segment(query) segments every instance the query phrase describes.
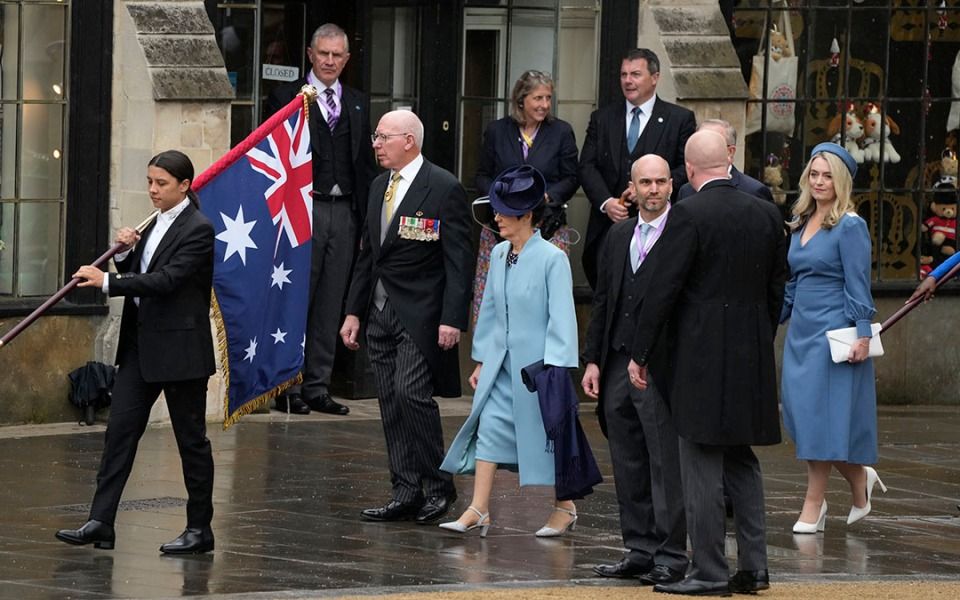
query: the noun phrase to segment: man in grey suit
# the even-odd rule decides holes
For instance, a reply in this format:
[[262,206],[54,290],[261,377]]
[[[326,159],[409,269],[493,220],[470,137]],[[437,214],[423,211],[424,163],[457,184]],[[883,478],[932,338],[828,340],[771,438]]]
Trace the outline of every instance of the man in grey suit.
[[[648,257],[652,259],[658,248],[656,244],[668,221],[672,184],[669,163],[658,155],[648,153],[632,165],[630,189],[638,207],[638,216],[614,224],[605,239],[598,264],[598,276],[582,359],[586,365],[581,385],[587,396],[598,399],[597,411],[609,443],[620,514],[621,530],[627,553],[618,563],[594,566],[594,572],[601,576],[623,578],[639,577],[646,586],[682,580],[687,567],[686,534],[679,464],[677,434],[665,402],[651,380],[646,390],[640,391],[629,384],[627,368],[630,359],[634,318],[643,301],[647,289],[658,284],[650,276]],[[662,357],[667,349],[661,343],[657,357]]]
[[[752,593],[769,587],[765,533],[764,499],[760,466],[751,446],[780,443],[774,342],[787,272],[785,256],[786,240],[778,209],[738,190],[730,183],[725,139],[714,131],[699,131],[689,138],[685,153],[686,171],[697,194],[675,205],[651,266],[657,285],[647,290],[631,347],[633,357],[628,366],[631,382],[640,390],[648,388],[647,369],[665,323],[671,319],[672,356],[669,388],[664,390],[680,440],[680,461],[687,525],[693,551],[692,567],[684,581],[655,585],[654,591],[688,595],[725,595],[731,592]],[[738,546],[738,570],[731,579],[725,556],[724,482],[732,501]]]
[[[752,177],[738,170],[734,164],[737,145],[737,131],[728,121],[721,119],[707,119],[699,124],[697,131],[705,130],[714,131],[724,136],[727,148],[729,168],[728,172],[732,185],[739,190],[764,200],[775,202],[769,187]],[[689,182],[681,186],[677,195],[677,203],[696,192]]]
[[360,322],[365,319],[368,348],[376,379],[391,475],[392,497],[384,506],[362,510],[363,519],[375,521],[415,520],[420,524],[434,522],[446,513],[457,496],[450,475],[439,470],[444,457],[444,445],[438,406],[432,396],[457,397],[461,394],[458,349],[460,332],[467,329],[474,263],[470,232],[471,217],[465,191],[454,175],[424,159],[420,151],[423,141],[423,125],[414,113],[400,110],[383,115],[373,136],[373,146],[380,165],[388,170],[371,183],[360,251],[347,299],[346,316],[340,334],[347,349],[358,349]]

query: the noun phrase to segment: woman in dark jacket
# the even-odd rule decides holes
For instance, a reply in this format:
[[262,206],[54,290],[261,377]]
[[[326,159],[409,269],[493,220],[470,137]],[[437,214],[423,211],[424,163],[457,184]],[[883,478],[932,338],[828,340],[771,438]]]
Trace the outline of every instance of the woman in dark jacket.
[[[569,123],[551,116],[554,83],[550,76],[540,71],[530,70],[523,73],[514,86],[510,101],[510,115],[490,123],[484,134],[483,148],[475,182],[478,194],[487,196],[493,179],[509,167],[527,164],[537,169],[546,179],[546,204],[543,218],[539,224],[541,236],[568,253],[569,231],[566,226],[565,206],[579,186],[577,175],[577,149],[575,136]],[[481,231],[480,246],[474,285],[473,321],[476,322],[489,266],[490,251],[499,240],[492,232],[485,229]]]
[[95,548],[112,549],[115,542],[114,521],[122,492],[131,471],[139,441],[145,429],[152,406],[163,391],[179,449],[188,496],[186,529],[178,538],[160,547],[161,552],[175,555],[213,551],[214,539],[210,525],[212,517],[213,458],[205,427],[207,378],[216,371],[209,318],[214,252],[214,227],[198,208],[198,200],[190,188],[194,172],[188,156],[173,150],[158,154],[148,163],[147,178],[149,197],[160,213],[141,235],[131,228],[120,229],[115,240],[128,248],[114,258],[118,273],[106,273],[91,265],[81,266],[73,276],[84,280],[80,287],[98,287],[110,296],[125,296],[116,361],[118,366],[104,448],[88,522],[78,529],[57,531],[56,538],[73,545],[94,544]]

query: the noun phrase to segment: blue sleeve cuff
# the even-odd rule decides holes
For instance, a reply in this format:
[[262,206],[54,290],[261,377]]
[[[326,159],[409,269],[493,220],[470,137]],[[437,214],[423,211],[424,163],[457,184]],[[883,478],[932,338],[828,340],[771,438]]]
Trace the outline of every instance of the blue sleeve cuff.
[[871,322],[870,320],[859,320],[856,325],[858,337],[872,337]]

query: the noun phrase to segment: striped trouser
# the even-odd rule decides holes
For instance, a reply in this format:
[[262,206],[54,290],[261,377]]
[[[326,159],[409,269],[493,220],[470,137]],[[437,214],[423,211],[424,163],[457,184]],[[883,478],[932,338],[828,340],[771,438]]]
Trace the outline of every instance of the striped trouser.
[[439,470],[444,454],[443,436],[438,405],[432,396],[434,385],[430,367],[425,357],[397,317],[388,298],[382,310],[372,307],[366,332],[370,359],[377,382],[379,402],[390,468],[393,499],[403,503],[417,502],[424,496],[449,496],[453,490],[451,475]]

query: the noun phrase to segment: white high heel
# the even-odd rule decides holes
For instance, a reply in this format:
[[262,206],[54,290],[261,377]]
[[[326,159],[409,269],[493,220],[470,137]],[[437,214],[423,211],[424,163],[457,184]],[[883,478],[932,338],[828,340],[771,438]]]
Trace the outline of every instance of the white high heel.
[[478,521],[470,525],[465,525],[457,521],[448,522],[437,525],[443,529],[463,534],[475,529],[480,529],[479,536],[485,538],[490,525],[490,520],[489,513],[482,513],[473,506],[468,506],[468,511],[471,511],[478,516]]
[[854,523],[868,515],[871,511],[871,501],[873,488],[875,484],[879,484],[882,491],[886,494],[887,488],[880,479],[876,471],[872,467],[866,466],[864,469],[866,473],[866,487],[867,501],[864,507],[860,508],[852,505],[848,516],[847,523],[849,525]]
[[558,537],[564,534],[567,530],[574,531],[578,517],[576,512],[561,507],[555,506],[553,511],[558,511],[566,513],[573,518],[564,526],[560,530],[551,527],[545,526],[535,532],[535,537]]
[[809,523],[798,520],[793,526],[792,533],[799,534],[813,534],[824,531],[825,527],[825,522],[827,511],[827,501],[824,499],[821,505],[820,511],[818,519],[815,523]]

